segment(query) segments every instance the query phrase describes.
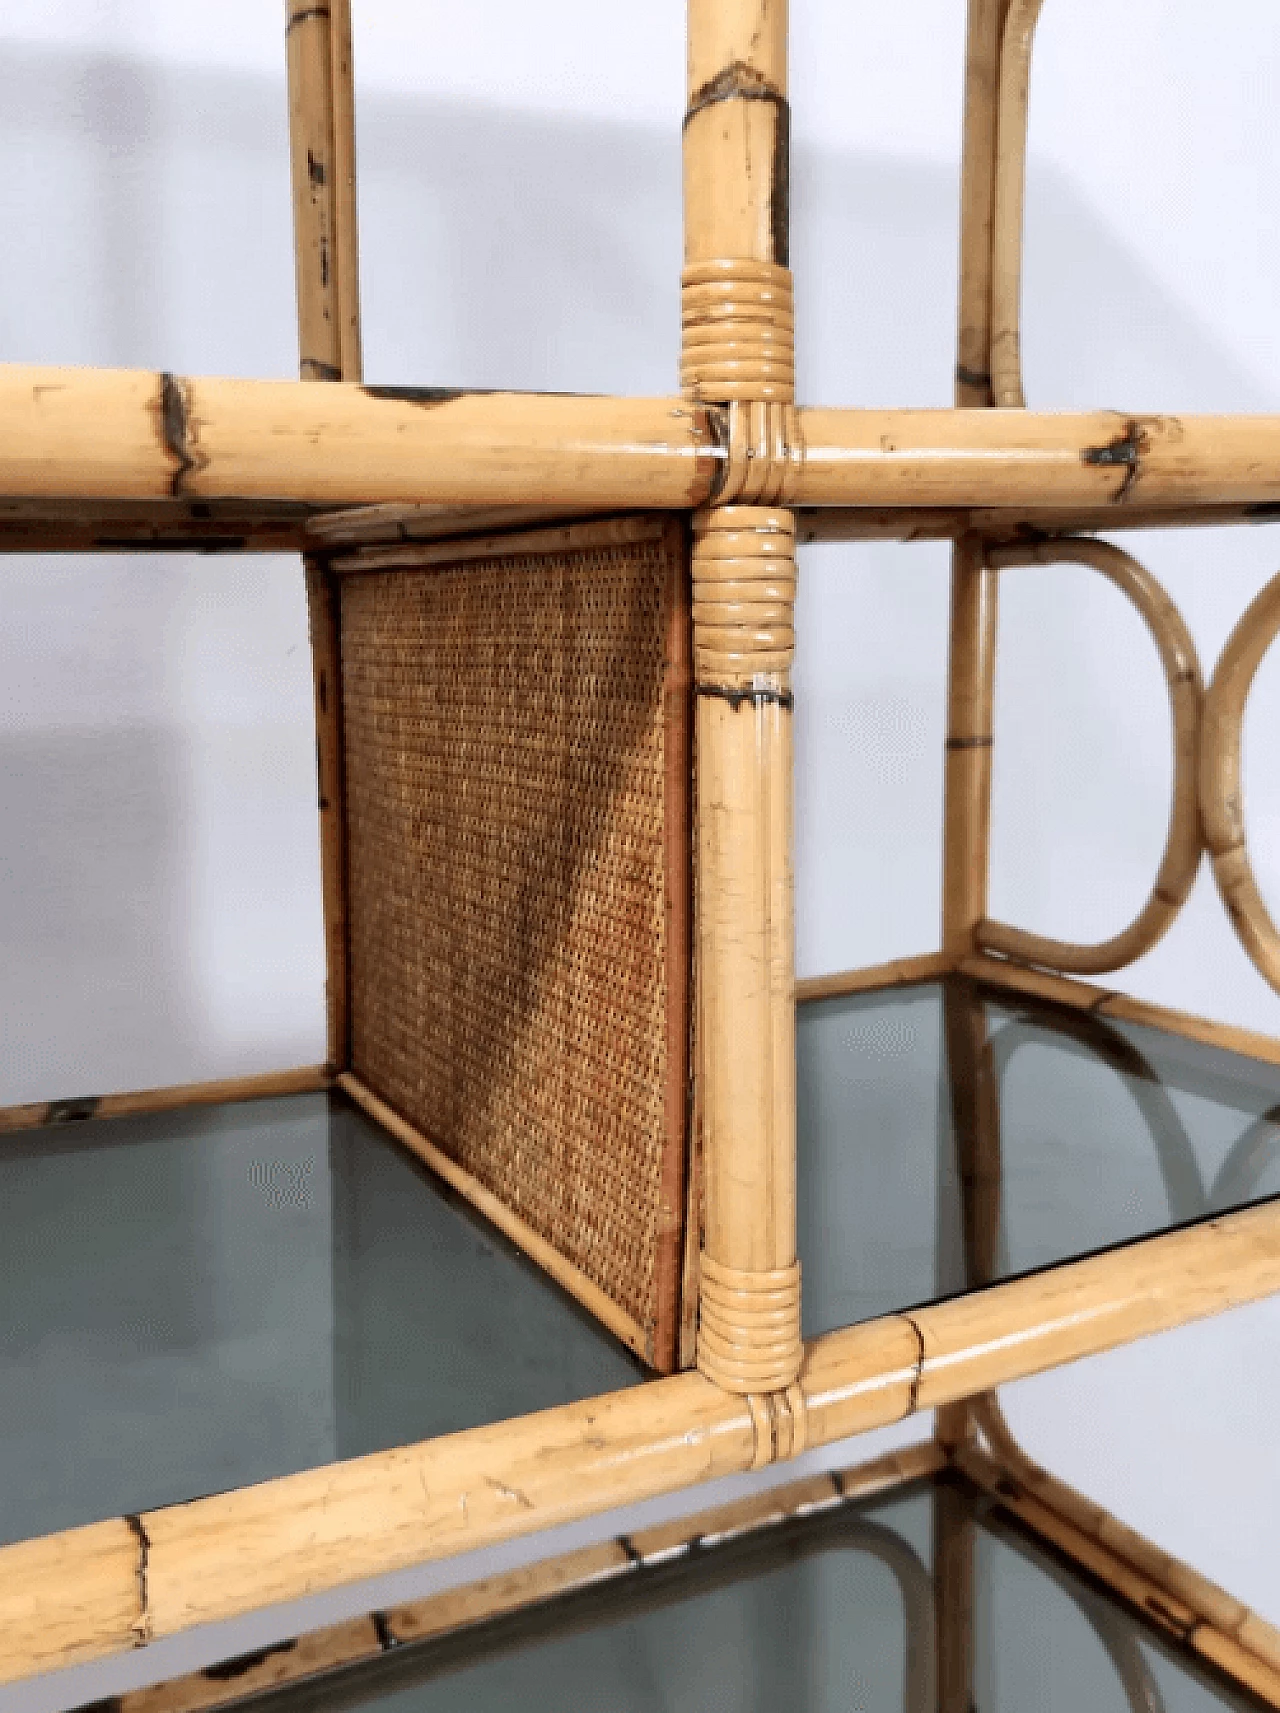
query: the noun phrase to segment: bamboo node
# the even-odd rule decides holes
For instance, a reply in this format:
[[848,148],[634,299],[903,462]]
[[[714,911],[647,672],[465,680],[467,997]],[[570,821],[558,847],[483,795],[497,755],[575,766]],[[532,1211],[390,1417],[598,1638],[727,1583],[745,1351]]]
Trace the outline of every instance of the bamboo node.
[[[800,1263],[768,1270],[740,1270],[722,1265],[704,1252],[701,1259],[698,1347],[698,1368],[720,1388],[740,1394],[782,1393],[795,1386],[803,1356],[800,1329]],[[789,1448],[796,1439],[794,1428],[788,1425],[784,1438]]]
[[796,578],[794,518],[786,511],[739,505],[724,505],[696,512],[693,522],[694,540],[692,557],[694,649],[699,691],[735,700],[757,695],[790,705],[786,679],[794,651],[794,607]]
[[681,300],[682,330],[681,385],[686,396],[704,402],[794,402],[794,308],[791,270],[775,263],[741,259],[722,259],[690,265],[683,270]]

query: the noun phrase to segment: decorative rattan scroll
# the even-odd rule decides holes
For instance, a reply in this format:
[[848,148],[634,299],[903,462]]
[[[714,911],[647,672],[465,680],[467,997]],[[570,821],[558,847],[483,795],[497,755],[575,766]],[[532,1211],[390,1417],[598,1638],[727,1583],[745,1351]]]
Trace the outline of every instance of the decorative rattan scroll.
[[1152,948],[1168,929],[1191,891],[1203,849],[1209,850],[1219,891],[1232,923],[1250,959],[1273,988],[1280,993],[1280,935],[1262,897],[1247,849],[1242,771],[1243,716],[1247,697],[1261,660],[1280,631],[1280,575],[1271,581],[1253,601],[1227,642],[1209,691],[1204,691],[1196,649],[1180,612],[1155,579],[1132,557],[1112,545],[1092,540],[1062,538],[1026,545],[987,545],[984,562],[993,569],[1035,564],[1078,563],[1097,569],[1132,600],[1156,642],[1169,690],[1174,734],[1172,806],[1164,853],[1151,895],[1132,922],[1111,940],[1081,946],[985,919],[979,922],[974,935],[979,948],[1019,961],[1071,974],[1092,975],[1125,967]]
[[1248,608],[1226,644],[1205,701],[1200,753],[1200,802],[1205,844],[1211,854],[1218,889],[1237,933],[1254,964],[1273,988],[1280,992],[1280,935],[1261,895],[1248,853],[1244,811],[1242,764],[1243,719],[1246,701],[1259,664],[1280,630],[1280,579],[1278,575],[1263,589]]
[[1089,540],[1060,539],[1028,546],[990,547],[986,562],[994,568],[1072,562],[1097,569],[1129,598],[1153,635],[1169,689],[1174,737],[1172,809],[1164,853],[1152,892],[1140,912],[1126,928],[1110,939],[1093,945],[1076,945],[987,920],[978,924],[976,939],[981,948],[1016,959],[1080,975],[1095,974],[1123,967],[1151,948],[1166,931],[1191,890],[1199,864],[1201,848],[1197,800],[1197,754],[1203,686],[1197,652],[1181,614],[1155,579],[1131,556],[1110,544]]

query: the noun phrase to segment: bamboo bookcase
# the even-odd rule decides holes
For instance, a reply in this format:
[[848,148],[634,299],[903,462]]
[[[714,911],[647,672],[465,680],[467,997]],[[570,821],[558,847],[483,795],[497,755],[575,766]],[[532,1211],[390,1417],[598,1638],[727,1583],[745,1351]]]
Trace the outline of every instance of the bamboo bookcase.
[[[994,1394],[998,1385],[1280,1291],[1280,1204],[1263,1204],[1026,1277],[991,1285],[994,1234],[980,1042],[963,1005],[946,1002],[947,1048],[975,1157],[966,1164],[969,1295],[802,1340],[796,1230],[794,1002],[958,976],[1280,1062],[1280,1043],[1087,985],[1149,950],[1179,912],[1206,848],[1230,919],[1258,970],[1280,989],[1280,943],[1250,868],[1241,789],[1242,717],[1251,679],[1280,625],[1280,576],[1249,606],[1206,689],[1185,623],[1152,576],[1097,532],[1253,520],[1280,506],[1280,418],[1036,413],[1022,399],[1018,335],[1028,71],[1039,0],[969,0],[955,410],[808,409],[795,403],[792,290],[787,244],[786,0],[690,0],[680,393],[651,399],[471,393],[361,384],[350,0],[288,1],[286,16],[301,382],[279,383],[11,365],[0,373],[0,544],[14,552],[158,547],[301,552],[305,560],[315,663],[329,1019],[327,1064],[240,1081],[108,1096],[82,1104],[97,1117],[338,1086],[470,1198],[663,1375],[624,1392],[0,1549],[0,1681],[114,1654],[191,1627],[779,1460],[920,1411],[937,1411],[937,1451],[1095,1573],[1162,1609],[1219,1665],[1280,1707],[1280,1635],[1028,1461],[1009,1435]],[[682,779],[691,827],[668,814],[664,848],[692,850],[694,924],[678,962],[693,1017],[691,1066],[681,1069],[687,1019],[667,993],[668,1072],[692,1092],[698,1192],[672,1213],[694,1165],[677,1160],[663,1206],[683,1234],[683,1254],[667,1245],[667,1297],[648,1323],[548,1232],[376,1089],[352,1055],[361,909],[376,843],[356,837],[343,730],[344,578],[427,579],[442,566],[465,601],[468,572],[519,552],[528,578],[558,554],[628,552],[661,536],[690,569],[687,677],[694,761],[665,727],[666,792]],[[796,987],[791,942],[791,673],[797,541],[932,538],[953,540],[941,950]],[[1099,946],[1066,945],[987,917],[996,595],[1002,569],[1063,560],[1093,567],[1130,597],[1153,635],[1170,689],[1175,757],[1170,835],[1149,901],[1128,928]],[[0,1113],[6,1131],[77,1115],[55,1103]]]

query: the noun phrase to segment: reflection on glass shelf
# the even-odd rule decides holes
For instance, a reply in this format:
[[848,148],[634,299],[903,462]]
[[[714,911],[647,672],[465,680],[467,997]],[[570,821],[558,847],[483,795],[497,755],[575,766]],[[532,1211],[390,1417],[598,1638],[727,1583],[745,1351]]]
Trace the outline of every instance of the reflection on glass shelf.
[[639,1379],[639,1366],[558,1289],[341,1096],[309,1095],[19,1133],[0,1141],[0,1543],[139,1511],[616,1389]]
[[[171,1503],[617,1389],[639,1379],[639,1368],[610,1335],[341,1096],[310,1095],[30,1131],[0,1142],[0,1543]],[[807,1005],[798,1012],[799,1232],[808,1336],[1280,1193],[1280,1070],[1171,1037],[950,982]]]
[[[802,1005],[797,1017],[800,1249],[804,1272],[804,1317],[807,1336],[1134,1239],[1280,1192],[1280,1069],[1153,1030],[1119,1023],[955,980]],[[967,1219],[960,1192],[962,1176],[968,1187]]]
[[[1002,1713],[1203,1713],[1252,1705],[1021,1533],[994,1518],[988,1503],[969,1485],[944,1476],[893,1495],[688,1552],[666,1564],[420,1645],[405,1646],[319,1682],[313,1680],[253,1701],[265,1713],[356,1713],[567,1713],[711,1713],[936,1713],[944,1705]],[[943,1659],[971,1661],[971,1679],[949,1703],[938,1699]],[[950,1569],[946,1586],[935,1585],[934,1552]]]

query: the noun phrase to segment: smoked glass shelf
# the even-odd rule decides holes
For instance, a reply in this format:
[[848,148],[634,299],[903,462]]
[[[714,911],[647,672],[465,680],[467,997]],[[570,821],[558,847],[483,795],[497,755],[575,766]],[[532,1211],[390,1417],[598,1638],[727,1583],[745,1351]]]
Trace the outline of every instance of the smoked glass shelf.
[[311,1635],[121,1699],[115,1713],[160,1713],[251,1704],[263,1713],[511,1713],[673,1713],[676,1709],[784,1713],[937,1713],[938,1708],[982,1708],[984,1712],[1199,1713],[1261,1705],[1032,1535],[975,1484],[954,1474],[932,1474],[870,1499],[841,1497],[842,1477],[825,1477],[782,1492],[773,1516],[758,1501],[551,1561],[482,1586]]
[[[43,1128],[0,1138],[0,1545],[160,1507],[637,1384],[641,1365],[537,1268],[342,1095],[333,1092]],[[1139,1239],[1280,1193],[1280,1068],[1151,1029],[1113,1023],[958,979],[803,1004],[798,1011],[800,1241],[808,1337]],[[995,1240],[985,1281],[966,1280],[962,1166],[976,1147],[1000,1172],[970,1182],[969,1197],[995,1197]],[[999,1087],[998,1136],[964,1136],[956,1114],[993,1108],[971,1098],[982,1076]],[[991,1044],[967,1071],[948,1062],[950,1034]]]

